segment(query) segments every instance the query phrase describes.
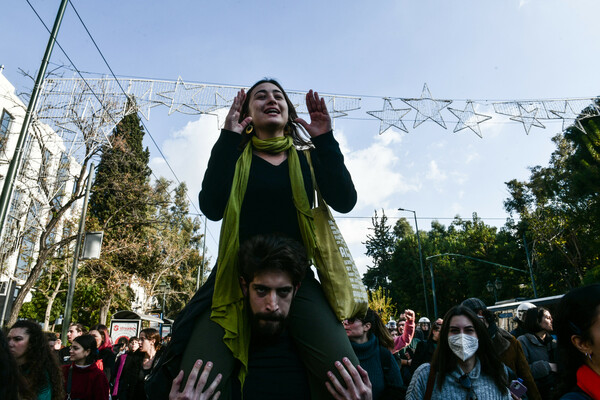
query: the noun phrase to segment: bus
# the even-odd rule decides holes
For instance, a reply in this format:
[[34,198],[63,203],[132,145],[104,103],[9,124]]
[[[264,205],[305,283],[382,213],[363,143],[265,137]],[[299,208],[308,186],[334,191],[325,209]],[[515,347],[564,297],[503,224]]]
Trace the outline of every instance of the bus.
[[497,325],[502,328],[510,332],[511,331],[516,328],[515,318],[517,314],[517,309],[520,304],[526,302],[531,303],[539,307],[543,307],[548,309],[553,316],[557,304],[564,295],[564,294],[541,298],[527,299],[520,299],[522,298],[506,300],[498,302],[493,306],[488,307],[488,310],[497,315]]

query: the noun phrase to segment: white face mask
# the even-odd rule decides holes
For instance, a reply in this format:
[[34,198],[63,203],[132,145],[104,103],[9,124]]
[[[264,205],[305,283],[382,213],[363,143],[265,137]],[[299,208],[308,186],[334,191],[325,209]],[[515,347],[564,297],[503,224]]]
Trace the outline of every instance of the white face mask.
[[461,333],[456,335],[450,336],[448,338],[449,347],[457,357],[464,361],[470,358],[474,355],[478,348],[478,339],[475,337]]

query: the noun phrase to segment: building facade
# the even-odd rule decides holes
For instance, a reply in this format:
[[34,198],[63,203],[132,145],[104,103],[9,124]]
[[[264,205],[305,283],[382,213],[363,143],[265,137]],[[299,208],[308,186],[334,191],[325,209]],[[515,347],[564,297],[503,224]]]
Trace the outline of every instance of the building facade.
[[[0,233],[0,325],[8,318],[12,302],[19,288],[28,277],[31,267],[36,260],[40,245],[40,239],[53,212],[66,204],[75,188],[75,177],[79,175],[81,166],[69,152],[69,145],[49,126],[33,119],[29,129],[29,136],[24,146],[22,161],[15,183],[7,217]],[[27,107],[16,94],[14,86],[5,78],[0,69],[0,185],[4,185],[9,165],[13,157]],[[82,200],[78,200],[64,215],[60,222],[49,232],[46,242],[55,243],[72,234],[77,228],[73,223],[81,213]],[[58,248],[57,252],[65,250]]]

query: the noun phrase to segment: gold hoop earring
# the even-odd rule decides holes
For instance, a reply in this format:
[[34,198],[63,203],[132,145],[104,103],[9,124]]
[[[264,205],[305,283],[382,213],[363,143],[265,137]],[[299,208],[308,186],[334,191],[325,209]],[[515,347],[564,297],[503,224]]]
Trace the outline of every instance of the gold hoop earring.
[[292,129],[290,125],[290,123],[286,124],[286,125],[284,129],[284,134],[287,135],[291,135],[292,131]]
[[247,126],[245,130],[245,133],[249,135],[250,134],[252,133],[254,128],[252,124],[251,124]]

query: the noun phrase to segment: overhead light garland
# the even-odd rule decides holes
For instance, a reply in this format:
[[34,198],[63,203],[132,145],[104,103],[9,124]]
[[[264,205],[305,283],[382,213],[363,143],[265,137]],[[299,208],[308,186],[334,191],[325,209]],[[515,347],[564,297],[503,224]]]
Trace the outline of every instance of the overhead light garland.
[[[53,78],[45,80],[37,113],[38,117],[67,132],[76,132],[75,128],[68,125],[71,104],[86,104],[80,116],[99,117],[99,130],[106,135],[112,130],[115,121],[132,112],[139,112],[148,120],[151,108],[161,105],[169,108],[169,114],[176,112],[188,114],[214,114],[216,110],[229,107],[240,87],[187,82],[180,78],[174,81],[143,79],[125,79],[97,78],[82,79]],[[382,109],[366,111],[368,115],[380,121],[379,135],[393,127],[405,132],[410,132],[405,123],[413,120],[412,129],[416,129],[429,120],[447,130],[447,125],[443,115],[444,109],[450,113],[448,121],[454,124],[454,134],[467,129],[483,138],[481,125],[496,122],[504,118],[521,124],[528,135],[533,128],[545,129],[548,121],[563,121],[563,130],[572,124],[583,130],[581,120],[600,115],[595,98],[569,98],[546,100],[516,100],[500,101],[437,99],[432,96],[428,84],[424,83],[420,98],[382,97],[383,103]],[[322,94],[332,118],[354,117],[361,109],[361,97],[348,95]],[[287,92],[298,113],[308,113],[304,104],[305,92],[297,91]],[[124,94],[122,87],[128,88]],[[414,110],[416,115],[408,115]]]

